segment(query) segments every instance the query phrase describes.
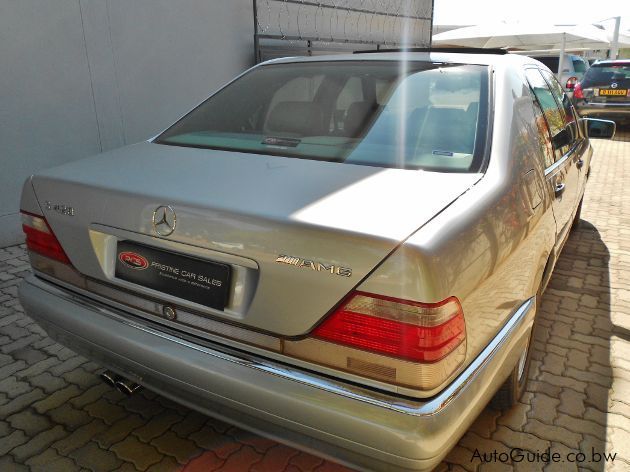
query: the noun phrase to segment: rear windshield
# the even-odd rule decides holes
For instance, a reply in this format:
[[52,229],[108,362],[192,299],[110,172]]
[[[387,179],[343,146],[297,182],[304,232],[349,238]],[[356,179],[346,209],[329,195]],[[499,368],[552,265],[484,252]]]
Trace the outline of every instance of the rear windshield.
[[458,172],[475,172],[480,169],[484,151],[488,117],[488,66],[384,61],[336,61],[264,65],[254,69],[215,94],[157,138],[156,142],[162,144],[206,148],[376,166]]
[[611,85],[614,81],[618,87],[630,87],[630,62],[626,63],[610,64],[595,64],[591,66],[586,73],[582,82],[582,87],[584,88],[592,86],[605,85]]
[[573,59],[573,67],[575,72],[578,73],[582,73],[586,72],[587,68],[586,64],[583,60],[579,59]]

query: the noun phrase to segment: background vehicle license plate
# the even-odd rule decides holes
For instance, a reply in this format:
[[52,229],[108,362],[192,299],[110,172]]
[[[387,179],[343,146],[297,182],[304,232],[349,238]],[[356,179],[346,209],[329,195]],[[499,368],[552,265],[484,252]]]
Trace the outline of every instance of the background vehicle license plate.
[[599,89],[599,95],[602,96],[602,95],[609,96],[623,96],[627,95],[627,89]]
[[160,250],[147,246],[125,241],[119,241],[117,247],[115,273],[116,277],[155,290],[166,293],[196,303],[213,308],[223,310],[227,302],[229,288],[230,270],[229,265],[198,259]]

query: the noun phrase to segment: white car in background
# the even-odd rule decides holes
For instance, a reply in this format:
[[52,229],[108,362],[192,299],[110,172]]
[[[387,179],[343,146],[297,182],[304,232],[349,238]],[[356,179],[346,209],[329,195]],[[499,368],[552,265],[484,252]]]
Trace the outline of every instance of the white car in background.
[[565,90],[571,97],[574,88],[577,83],[581,81],[590,66],[588,61],[584,58],[580,56],[571,54],[565,54],[562,74],[558,74],[559,64],[559,54],[545,55],[530,56],[545,65],[554,73]]

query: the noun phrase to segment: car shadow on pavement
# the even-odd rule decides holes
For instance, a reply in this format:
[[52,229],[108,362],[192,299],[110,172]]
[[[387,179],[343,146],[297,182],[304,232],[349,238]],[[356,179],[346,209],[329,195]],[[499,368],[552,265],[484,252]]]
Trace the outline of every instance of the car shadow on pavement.
[[[521,401],[512,409],[502,412],[487,407],[441,465],[442,470],[529,470],[561,471],[582,470],[602,471],[610,467],[610,459],[606,463],[604,453],[615,453],[614,444],[606,440],[611,401],[609,394],[613,381],[613,369],[611,365],[611,337],[630,340],[630,331],[613,325],[611,318],[611,294],[608,249],[596,227],[583,219],[567,241],[542,299],[534,341],[528,387]],[[625,466],[620,460],[619,454],[616,459],[617,465]]]

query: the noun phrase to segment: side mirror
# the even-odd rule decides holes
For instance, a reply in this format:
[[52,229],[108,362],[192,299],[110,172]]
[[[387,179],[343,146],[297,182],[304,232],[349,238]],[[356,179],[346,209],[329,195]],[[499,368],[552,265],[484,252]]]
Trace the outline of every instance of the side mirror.
[[586,126],[587,134],[589,138],[597,138],[610,139],[614,137],[616,130],[616,124],[614,121],[608,120],[588,118],[583,118],[586,122]]

